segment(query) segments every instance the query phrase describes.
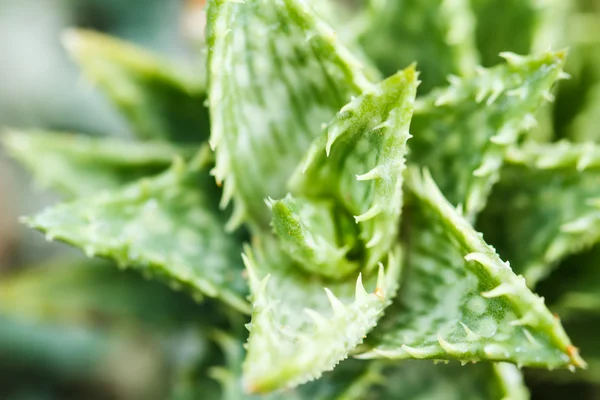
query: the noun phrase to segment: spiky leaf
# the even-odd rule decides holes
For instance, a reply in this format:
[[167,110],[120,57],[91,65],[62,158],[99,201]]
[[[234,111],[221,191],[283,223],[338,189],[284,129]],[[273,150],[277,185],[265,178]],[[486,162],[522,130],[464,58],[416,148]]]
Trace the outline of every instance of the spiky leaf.
[[396,237],[402,203],[402,177],[407,149],[406,143],[410,136],[409,129],[418,80],[414,67],[409,67],[376,85],[343,107],[330,124],[326,126],[323,133],[311,146],[305,158],[291,180],[292,191],[300,195],[318,198],[333,198],[354,217],[359,226],[359,237],[366,248],[367,256],[364,265],[369,268],[375,265],[389,250]]
[[462,215],[446,200],[428,174],[422,175],[416,170],[411,170],[407,177],[407,184],[415,198],[414,209],[410,209],[411,223],[406,234],[409,242],[407,252],[407,276],[396,302],[386,311],[386,315],[369,338],[370,351],[360,357],[375,358],[379,357],[403,359],[409,358],[472,361],[507,361],[524,365],[548,367],[584,366],[583,362],[571,344],[561,325],[544,305],[544,301],[528,289],[523,278],[515,275],[508,264],[502,261],[492,248],[488,246]]
[[207,29],[209,53],[209,96],[211,107],[211,144],[216,150],[216,164],[214,174],[219,182],[224,180],[223,204],[227,204],[231,198],[235,198],[235,208],[230,227],[234,227],[246,219],[256,225],[266,227],[270,219],[269,212],[263,201],[266,197],[281,198],[286,194],[285,186],[289,177],[315,137],[319,134],[322,124],[331,120],[337,111],[355,95],[372,86],[363,75],[361,64],[339,42],[332,29],[316,17],[308,5],[300,0],[248,0],[244,2],[213,0],[209,2]]
[[89,256],[95,255],[114,259],[120,266],[130,266],[144,273],[166,280],[175,288],[185,288],[197,296],[217,297],[239,310],[247,311],[247,303],[243,298],[245,291],[245,283],[241,276],[240,242],[236,236],[227,234],[224,230],[224,216],[218,209],[217,199],[218,193],[208,172],[207,157],[199,156],[187,166],[180,160],[168,171],[155,178],[143,179],[124,188],[52,207],[28,219],[27,224],[46,233],[47,238],[61,240],[81,248]]
[[146,176],[156,174],[166,169],[178,155],[188,159],[194,153],[191,148],[175,146],[160,142],[135,142],[107,137],[101,138],[46,131],[21,131],[11,130],[2,135],[2,142],[10,154],[31,170],[35,178],[41,185],[57,189],[71,196],[81,196],[95,194],[102,190],[113,189]]
[[209,134],[209,124],[208,111],[204,104],[206,100],[205,76],[203,71],[195,71],[174,64],[133,45],[96,32],[83,30],[67,30],[63,37],[63,43],[71,55],[81,66],[85,75],[105,93],[126,118],[135,134],[143,139],[158,139],[199,143],[205,141]]
[[557,263],[567,255],[575,253],[600,241],[600,146],[592,144],[574,144],[560,142],[546,145],[531,144],[521,149],[513,148],[507,154],[508,164],[502,174],[502,179],[493,193],[491,204],[482,216],[481,224],[490,241],[510,260],[515,271],[523,274],[531,287],[550,273]]
[[534,113],[546,99],[552,98],[549,91],[554,83],[560,76],[565,57],[565,52],[549,52],[539,56],[523,57],[512,54],[503,54],[508,63],[489,69],[479,69],[476,77],[464,79],[453,78],[449,87],[433,91],[417,104],[411,128],[414,138],[411,144],[411,160],[430,169],[433,176],[447,198],[455,205],[462,204],[469,219],[473,219],[484,206],[491,188],[498,178],[505,147],[516,142],[523,132],[535,125]]
[[250,334],[247,346],[248,353],[244,366],[244,388],[251,393],[261,393],[294,386],[317,378],[325,371],[333,369],[338,362],[346,358],[348,354],[376,324],[384,309],[391,302],[396,290],[400,267],[398,253],[391,253],[388,259],[385,275],[382,264],[378,274],[371,274],[365,281],[367,286],[375,291],[369,294],[363,285],[360,274],[357,281],[350,279],[343,281],[328,282],[302,272],[279,248],[272,238],[264,236],[252,251],[248,250],[246,261],[252,296],[252,320],[249,326]]

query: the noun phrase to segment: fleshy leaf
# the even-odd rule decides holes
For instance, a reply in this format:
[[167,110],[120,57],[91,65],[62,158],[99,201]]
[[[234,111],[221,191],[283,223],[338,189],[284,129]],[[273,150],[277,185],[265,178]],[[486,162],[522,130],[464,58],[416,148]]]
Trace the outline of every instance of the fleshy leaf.
[[406,234],[409,241],[406,260],[407,275],[396,302],[386,312],[386,316],[369,337],[368,345],[372,348],[360,358],[428,359],[459,360],[464,362],[484,360],[491,361],[506,361],[527,366],[550,367],[585,366],[583,360],[579,357],[560,324],[546,307],[543,300],[528,289],[523,278],[515,275],[508,264],[502,261],[492,248],[483,241],[482,235],[476,232],[462,215],[446,200],[428,174],[422,176],[416,169],[407,174],[407,184],[415,198],[415,206],[410,211],[411,223]]
[[[336,209],[334,201],[318,200],[296,199],[289,195],[280,200],[269,202],[273,215],[272,225],[275,233],[280,240],[281,249],[287,253],[297,264],[308,272],[330,278],[342,278],[355,271],[359,268],[358,262],[347,259],[346,255],[350,251],[357,232],[353,222],[349,220],[347,215],[341,214]],[[344,242],[346,238],[349,243]]]
[[539,56],[523,57],[509,53],[503,55],[508,63],[489,69],[479,69],[476,77],[463,79],[453,78],[449,87],[433,91],[417,104],[411,128],[414,138],[411,143],[411,160],[428,168],[445,195],[454,205],[463,204],[466,217],[472,220],[485,204],[490,190],[498,178],[506,146],[515,143],[522,133],[535,125],[536,121],[533,113],[547,100],[552,97],[549,91],[554,83],[560,76],[565,57],[565,52],[549,52]]
[[396,238],[402,204],[402,172],[405,168],[406,142],[411,137],[408,131],[410,124],[418,81],[416,71],[411,66],[376,85],[343,107],[329,125],[325,127],[323,134],[312,144],[303,162],[292,178],[290,184],[293,193],[310,197],[332,198],[342,205],[353,215],[360,228],[360,237],[368,255],[365,264],[369,268],[374,266],[389,250]]
[[216,151],[216,166],[213,172],[218,182],[224,181],[223,206],[233,197],[236,207],[229,227],[234,227],[245,221],[264,227],[268,226],[271,216],[263,200],[268,197],[281,198],[286,194],[286,183],[314,138],[319,134],[322,124],[331,120],[337,111],[355,95],[372,86],[363,73],[360,64],[336,38],[334,31],[315,16],[309,6],[298,0],[249,0],[242,2],[222,0],[210,0],[208,9],[207,36],[209,52],[209,94],[211,114],[211,145]]
[[386,76],[390,75],[416,61],[422,71],[423,86],[419,90],[427,91],[436,86],[443,84],[448,74],[471,75],[478,63],[478,56],[474,40],[475,21],[468,0],[426,0],[422,1],[404,0],[368,0],[369,8],[368,25],[361,36],[361,42],[367,55],[371,57]]
[[600,147],[591,143],[583,144],[560,143],[543,145],[531,144],[520,149],[514,148],[507,152],[507,165],[502,173],[502,178],[493,193],[492,202],[482,215],[481,226],[491,243],[510,259],[515,271],[524,275],[530,287],[549,274],[558,262],[566,256],[575,253],[600,241]]
[[326,373],[319,379],[290,390],[259,396],[245,393],[241,384],[241,366],[244,354],[241,340],[219,332],[214,336],[225,355],[225,367],[215,367],[209,372],[223,386],[223,400],[250,400],[254,399],[275,400],[357,400],[364,399],[374,383],[381,378],[378,372],[379,362],[368,362],[357,360],[346,360],[332,371]]
[[249,277],[252,296],[252,322],[248,326],[250,333],[247,345],[248,352],[243,369],[245,390],[250,393],[263,393],[285,388],[289,388],[317,378],[325,371],[332,370],[365,336],[376,324],[383,311],[394,296],[399,278],[400,265],[398,253],[390,253],[387,262],[387,272],[381,264],[379,271],[365,278],[366,286],[374,289],[374,293],[368,293],[362,283],[362,278],[327,282],[302,272],[279,248],[272,238],[265,236],[255,246],[253,251],[247,250],[246,265]]
[[436,365],[430,361],[412,361],[391,364],[382,370],[383,379],[380,379],[380,384],[371,391],[369,399],[377,400],[396,399],[427,400],[479,400],[484,399],[529,400],[529,395],[521,374],[516,366],[505,363],[484,363],[460,366],[455,363],[447,365],[440,363]]
[[81,66],[85,75],[105,93],[126,118],[135,134],[143,139],[158,139],[185,142],[201,143],[207,139],[209,134],[209,123],[208,110],[205,106],[206,92],[204,71],[192,71],[175,65],[133,45],[96,32],[83,30],[67,30],[63,37],[64,44],[71,55]]
[[28,219],[27,224],[46,233],[47,238],[64,241],[82,249],[89,256],[100,256],[113,259],[121,266],[129,266],[149,275],[168,281],[173,288],[186,288],[196,297],[206,296],[219,298],[233,307],[248,312],[248,305],[243,298],[246,289],[241,274],[240,243],[238,238],[225,232],[224,225],[225,215],[218,210],[218,192],[208,172],[207,157],[200,155],[187,166],[179,160],[170,170],[154,178],[144,179],[118,190],[104,192],[96,196],[54,206]]
[[29,169],[41,185],[58,189],[66,194],[73,196],[91,195],[105,189],[112,189],[146,176],[156,174],[168,168],[176,156],[190,158],[194,152],[192,148],[174,146],[163,142],[135,142],[105,137],[101,138],[63,133],[43,131],[22,131],[10,130],[2,135],[2,142],[12,155]]

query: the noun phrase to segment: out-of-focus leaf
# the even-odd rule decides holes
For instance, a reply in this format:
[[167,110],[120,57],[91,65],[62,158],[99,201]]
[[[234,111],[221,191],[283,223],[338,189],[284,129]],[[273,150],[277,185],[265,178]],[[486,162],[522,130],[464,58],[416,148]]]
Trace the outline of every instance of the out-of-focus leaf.
[[348,214],[353,215],[360,232],[358,236],[365,248],[366,258],[363,267],[371,268],[387,254],[396,238],[402,205],[402,172],[405,166],[406,143],[410,136],[409,129],[418,80],[414,67],[410,67],[376,85],[343,107],[323,133],[311,146],[301,165],[292,178],[290,185],[294,194],[316,198],[330,198],[344,206]]
[[268,236],[262,236],[252,252],[248,248],[246,262],[252,294],[252,320],[248,327],[250,331],[247,347],[248,352],[243,369],[244,389],[250,393],[264,393],[279,389],[289,388],[320,377],[323,372],[333,369],[365,336],[375,325],[394,295],[398,284],[400,268],[399,253],[390,253],[385,271],[382,264],[378,272],[365,277],[365,284],[375,292],[369,293],[365,290],[361,276],[343,281],[327,281],[308,275],[298,268],[278,247],[276,242]]
[[224,229],[225,215],[218,208],[218,192],[208,172],[208,155],[204,152],[187,166],[179,160],[170,170],[154,178],[143,179],[121,189],[104,192],[100,195],[54,206],[28,219],[27,224],[46,233],[47,238],[61,240],[81,248],[89,256],[100,256],[114,259],[119,265],[132,267],[144,274],[167,281],[173,288],[186,288],[196,297],[204,295],[221,299],[236,309],[247,312],[249,307],[244,299],[246,285],[241,276],[240,242],[238,237],[226,233]]
[[386,76],[390,75],[416,61],[422,73],[423,84],[420,90],[427,91],[436,86],[444,84],[449,74],[470,75],[478,64],[478,55],[475,47],[474,28],[475,22],[467,0],[427,0],[423,1],[403,0],[369,0],[369,24],[361,36],[360,40],[367,55],[371,57]]
[[86,76],[103,91],[126,118],[135,134],[143,139],[158,139],[192,143],[202,143],[209,137],[209,120],[208,111],[204,104],[206,100],[205,71],[195,71],[176,66],[165,60],[133,45],[96,32],[83,30],[67,30],[63,37],[64,44],[71,55],[81,66]]
[[514,148],[507,152],[508,165],[503,171],[501,180],[491,196],[492,201],[481,218],[481,226],[488,239],[509,259],[514,270],[524,275],[531,288],[541,279],[547,276],[561,259],[592,245],[600,240],[600,165],[600,147],[593,144],[574,144],[560,142],[546,145],[530,144],[520,149]]
[[600,142],[600,81],[586,92],[586,100],[581,110],[575,118],[570,127],[570,133],[569,137],[576,141],[582,142],[589,141]]
[[333,30],[317,17],[306,3],[298,0],[249,0],[242,2],[213,0],[209,3],[207,28],[209,53],[209,96],[211,107],[211,146],[216,149],[216,166],[213,172],[219,182],[224,181],[223,206],[234,198],[235,206],[229,227],[234,227],[245,221],[267,228],[270,218],[269,211],[263,202],[266,197],[281,198],[286,194],[286,183],[314,138],[318,136],[322,128],[350,98],[372,87],[364,74],[362,65],[337,39]]
[[92,195],[106,189],[113,189],[148,175],[156,174],[166,169],[178,155],[187,159],[194,154],[195,149],[170,145],[166,143],[150,142],[134,142],[112,138],[99,138],[63,133],[39,131],[19,131],[11,130],[2,135],[2,142],[12,155],[29,169],[41,185],[58,189],[71,196]]
[[549,91],[556,80],[560,78],[565,57],[565,52],[550,52],[537,56],[523,57],[510,53],[504,55],[508,63],[489,69],[479,69],[475,77],[464,79],[452,79],[449,87],[433,91],[417,104],[411,128],[414,138],[411,142],[411,160],[419,165],[428,167],[445,196],[455,205],[462,205],[468,218],[473,220],[478,212],[484,207],[493,184],[497,181],[506,146],[515,143],[523,132],[535,126],[536,120],[533,114],[545,101],[552,98]]
[[[570,1],[556,0],[470,0],[477,21],[476,30],[477,47],[481,54],[482,65],[489,66],[497,64],[500,60],[499,53],[508,51],[523,54],[535,53],[567,45],[564,41],[565,33],[566,18],[569,14]],[[517,35],[514,30],[517,25],[520,29]]]
[[485,363],[461,366],[456,363],[447,365],[442,363],[436,365],[430,361],[404,361],[400,363],[390,365],[383,370],[379,385],[370,394],[367,398],[375,400],[398,399],[425,400],[481,400],[486,399],[529,400],[529,394],[520,371],[516,366],[505,363]]
[[408,243],[406,263],[407,273],[396,302],[386,311],[386,315],[368,338],[367,353],[359,356],[364,358],[427,359],[459,360],[463,362],[486,360],[491,361],[506,361],[522,365],[548,367],[585,366],[584,362],[578,355],[560,324],[545,306],[543,300],[528,289],[523,278],[515,275],[508,264],[502,261],[495,252],[444,197],[428,174],[423,175],[412,169],[407,176],[407,185],[415,198],[415,207],[410,214],[411,222],[406,233]]
[[0,283],[0,313],[17,317],[25,317],[54,322],[61,322],[95,324],[113,324],[126,325],[132,323],[136,325],[143,324],[155,331],[174,327],[194,319],[201,309],[187,296],[175,292],[163,285],[142,279],[139,274],[129,271],[119,271],[108,263],[96,261],[58,261],[54,264],[29,269],[22,273],[2,279]]

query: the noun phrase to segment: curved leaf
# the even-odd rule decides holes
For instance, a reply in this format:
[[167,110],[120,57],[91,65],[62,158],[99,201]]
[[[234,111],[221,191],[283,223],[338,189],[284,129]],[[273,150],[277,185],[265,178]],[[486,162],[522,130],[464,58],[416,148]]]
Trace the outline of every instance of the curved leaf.
[[102,190],[113,189],[146,176],[156,174],[166,169],[178,155],[188,159],[194,152],[191,148],[174,146],[160,142],[133,142],[109,137],[97,138],[81,135],[44,131],[21,131],[11,130],[1,135],[2,142],[12,156],[26,166],[43,186],[56,188],[73,197],[95,194]]
[[262,393],[284,388],[289,388],[317,378],[325,371],[333,369],[365,336],[376,324],[384,309],[391,301],[396,291],[400,268],[397,253],[390,253],[386,274],[381,264],[378,273],[365,278],[366,286],[375,288],[373,293],[368,293],[363,285],[361,275],[355,280],[328,282],[302,273],[280,249],[272,238],[265,236],[254,246],[254,252],[247,250],[246,265],[250,279],[252,298],[252,321],[248,327],[250,331],[247,347],[248,352],[243,369],[245,390],[250,393]]
[[476,77],[463,79],[453,78],[449,87],[433,91],[417,104],[411,128],[414,138],[411,143],[411,160],[430,169],[433,176],[447,198],[455,205],[463,204],[467,218],[472,220],[484,206],[492,186],[498,179],[506,146],[515,143],[522,133],[536,124],[534,113],[544,101],[551,99],[550,89],[556,80],[560,78],[565,57],[565,52],[549,52],[539,56],[523,57],[508,53],[502,54],[509,62],[491,69],[479,69]]
[[510,149],[506,158],[509,164],[503,171],[502,178],[494,191],[490,205],[482,215],[481,225],[488,238],[509,258],[515,271],[524,275],[530,288],[549,274],[560,260],[600,241],[600,146],[592,144],[570,144],[566,142],[543,145],[531,144],[520,149]]
[[249,307],[243,297],[247,288],[241,276],[240,243],[236,236],[227,234],[224,229],[225,215],[221,214],[216,203],[218,193],[208,173],[206,158],[201,156],[186,166],[180,160],[168,171],[154,178],[144,179],[118,190],[104,192],[96,196],[54,206],[26,220],[29,225],[46,233],[47,238],[61,240],[83,249],[88,256],[100,256],[113,259],[121,266],[130,266],[141,272],[168,281],[173,288],[184,288],[192,292],[196,297],[204,295],[221,299],[236,309],[247,312]]
[[360,356],[365,358],[426,359],[459,360],[464,362],[481,360],[510,362],[528,366],[549,367],[585,366],[559,323],[545,306],[543,300],[528,289],[523,278],[515,275],[511,269],[443,196],[429,175],[421,176],[417,170],[410,170],[407,179],[407,185],[416,198],[415,208],[410,215],[412,220],[407,233],[409,244],[407,251],[407,275],[396,302],[388,310],[385,317],[369,337],[370,351]]
[[103,91],[125,117],[131,126],[133,132],[142,139],[158,139],[185,142],[201,143],[208,138],[209,130],[208,110],[205,106],[206,94],[204,71],[189,71],[174,65],[133,45],[96,32],[83,30],[67,30],[63,37],[63,43],[73,58],[79,63],[87,77]]
[[207,26],[209,54],[209,92],[211,119],[211,146],[216,149],[216,166],[213,172],[219,182],[224,181],[224,206],[233,197],[235,201],[234,215],[229,226],[234,227],[247,220],[257,226],[267,227],[270,219],[269,212],[263,201],[266,197],[281,198],[286,194],[286,182],[314,138],[319,134],[321,125],[331,120],[335,114],[351,97],[372,86],[363,73],[361,64],[337,40],[334,31],[315,16],[309,6],[298,0],[249,0],[242,2],[223,0],[210,0]]
[[330,124],[324,128],[324,132],[311,146],[303,162],[292,178],[290,183],[293,193],[316,198],[332,198],[345,207],[359,225],[360,237],[366,249],[365,267],[371,268],[386,255],[396,238],[402,204],[402,172],[405,168],[406,142],[410,138],[409,129],[418,80],[415,69],[411,66],[376,85],[343,107]]

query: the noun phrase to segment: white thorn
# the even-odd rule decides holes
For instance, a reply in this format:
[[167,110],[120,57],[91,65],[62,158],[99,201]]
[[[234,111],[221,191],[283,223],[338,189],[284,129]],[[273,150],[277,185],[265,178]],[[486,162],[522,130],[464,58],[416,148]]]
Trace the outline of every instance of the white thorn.
[[371,180],[375,179],[382,178],[383,173],[382,175],[383,170],[382,166],[377,166],[365,173],[360,175],[356,175],[356,179],[359,181]]
[[368,293],[365,288],[362,282],[362,273],[359,273],[359,274],[358,278],[356,282],[355,295],[355,300],[357,301],[361,301],[368,297]]
[[327,288],[323,289],[325,290],[327,296],[335,315],[339,315],[345,312],[346,308],[344,304]]
[[511,65],[515,66],[519,66],[523,64],[526,62],[526,58],[524,57],[511,52],[502,52],[498,55],[503,58]]
[[422,359],[430,355],[429,352],[425,351],[426,350],[418,349],[404,344],[400,346],[404,351],[412,357],[416,359]]
[[327,324],[327,319],[322,315],[316,311],[312,309],[308,308],[304,308],[304,312],[311,318],[317,327],[321,327]]
[[373,218],[383,211],[381,207],[377,204],[376,204],[364,213],[358,216],[354,216],[356,224],[357,223],[362,222]]
[[438,343],[439,343],[443,350],[450,354],[462,354],[466,352],[466,349],[462,348],[459,346],[450,343],[443,339],[440,333],[438,333],[437,338]]
[[473,341],[477,340],[481,338],[481,336],[473,332],[467,325],[460,321],[459,322],[465,331],[467,336],[467,340]]
[[486,298],[493,298],[507,295],[511,295],[515,294],[514,287],[511,285],[507,283],[503,283],[488,292],[482,292],[481,295],[482,296]]
[[365,247],[367,248],[371,248],[375,246],[380,242],[383,237],[383,233],[382,235],[381,231],[377,231],[372,237],[366,244]]

